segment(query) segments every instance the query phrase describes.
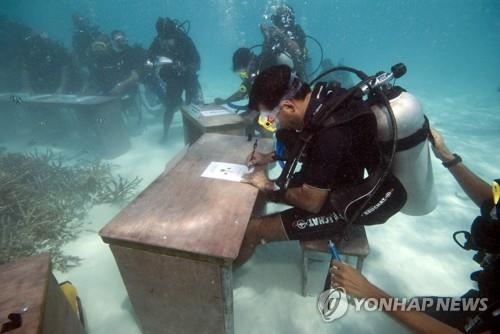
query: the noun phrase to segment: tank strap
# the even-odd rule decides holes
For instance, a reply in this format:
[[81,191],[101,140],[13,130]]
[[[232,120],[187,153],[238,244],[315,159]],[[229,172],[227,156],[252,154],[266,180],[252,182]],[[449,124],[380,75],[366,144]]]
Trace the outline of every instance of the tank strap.
[[[397,140],[397,152],[404,151],[416,146],[427,139],[428,139],[430,132],[430,128],[428,118],[424,115],[425,120],[423,126],[417,131],[413,134],[407,137]],[[384,142],[381,144],[384,149],[388,147],[390,143]]]

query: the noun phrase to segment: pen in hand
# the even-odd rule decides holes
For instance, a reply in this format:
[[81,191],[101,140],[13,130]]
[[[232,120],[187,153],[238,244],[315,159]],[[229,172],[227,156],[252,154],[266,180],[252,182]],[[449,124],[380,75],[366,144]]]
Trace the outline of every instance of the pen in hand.
[[256,139],[253,145],[253,149],[249,160],[249,164],[254,158],[254,157],[258,143],[258,139]]

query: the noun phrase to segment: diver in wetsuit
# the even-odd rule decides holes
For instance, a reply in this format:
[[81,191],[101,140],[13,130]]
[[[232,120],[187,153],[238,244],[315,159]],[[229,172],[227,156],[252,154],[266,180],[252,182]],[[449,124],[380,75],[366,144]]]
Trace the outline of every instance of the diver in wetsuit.
[[[184,29],[182,24],[168,18],[158,18],[156,25],[157,34],[148,51],[148,58],[153,64],[158,57],[165,57],[169,59],[169,63],[164,65],[157,71],[151,71],[147,80],[152,81],[156,81],[156,86],[161,85],[160,89],[156,89],[158,95],[166,107],[163,120],[164,130],[160,142],[163,143],[167,142],[169,128],[175,112],[183,102],[181,93],[186,92],[186,104],[194,103],[197,104],[203,103],[203,99],[201,87],[198,80],[197,72],[199,71],[201,64],[200,56],[192,40]],[[156,75],[160,78],[162,82],[158,82]]]
[[262,68],[268,68],[271,66],[282,64],[287,65],[295,71],[301,78],[306,79],[306,73],[305,66],[307,58],[306,39],[306,35],[300,25],[295,23],[295,14],[293,8],[288,5],[281,5],[276,9],[275,13],[271,18],[274,25],[270,26],[261,25],[261,29],[264,39],[261,56],[262,58]]
[[260,66],[260,57],[256,55],[248,48],[239,48],[233,53],[232,62],[232,70],[240,77],[241,81],[239,89],[226,99],[218,98],[214,100],[214,104],[222,104],[230,102],[235,102],[243,99],[247,97],[253,81],[261,69]]

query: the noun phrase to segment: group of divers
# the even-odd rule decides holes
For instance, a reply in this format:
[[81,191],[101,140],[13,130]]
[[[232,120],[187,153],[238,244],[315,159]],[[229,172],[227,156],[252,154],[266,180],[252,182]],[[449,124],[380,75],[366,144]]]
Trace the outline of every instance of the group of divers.
[[[164,129],[160,142],[166,142],[174,114],[181,104],[202,104],[204,100],[201,86],[198,80],[198,72],[201,66],[200,55],[193,41],[189,36],[190,22],[160,17],[155,24],[156,36],[147,50],[139,44],[129,44],[125,31],[115,30],[108,34],[100,30],[99,26],[91,24],[86,16],[74,13],[72,17],[73,28],[72,37],[72,48],[70,52],[58,42],[51,39],[44,33],[39,33],[21,23],[0,15],[0,47],[4,50],[0,56],[0,92],[19,92],[35,94],[119,95],[122,102],[122,111],[128,115],[135,115],[141,120],[141,110],[145,109],[155,113],[164,112],[163,121]],[[233,53],[232,70],[241,78],[242,83],[235,93],[227,98],[216,98],[214,102],[218,104],[231,103],[246,98],[253,79],[260,71],[277,64],[288,64],[304,79],[312,74],[312,64],[306,45],[306,35],[300,25],[295,23],[295,12],[288,4],[276,7],[271,19],[273,24],[260,26],[263,37],[262,43],[249,48],[239,48]],[[314,72],[333,67],[331,60],[321,58]],[[333,74],[348,85],[352,84],[348,73]],[[236,111],[241,112],[245,107],[235,105]],[[313,36],[307,36],[318,43],[320,50],[322,46]]]
[[[464,248],[475,250],[482,254],[479,287],[479,295],[487,295],[491,303],[486,311],[476,314],[491,317],[477,320],[469,332],[481,332],[477,324],[498,325],[500,290],[498,286],[500,243],[499,219],[500,211],[500,180],[496,180],[492,198],[489,186],[465,167],[460,157],[448,151],[440,134],[431,129],[417,99],[392,82],[406,73],[404,64],[393,65],[390,72],[381,72],[370,76],[361,71],[322,58],[316,69],[312,70],[306,42],[308,36],[296,22],[293,8],[285,4],[276,7],[271,18],[272,24],[260,26],[264,42],[256,46],[236,49],[232,58],[232,71],[242,79],[239,88],[227,98],[215,98],[213,104],[226,104],[242,113],[248,120],[275,134],[278,144],[275,151],[267,154],[254,151],[248,161],[256,167],[277,161],[282,165],[281,175],[272,182],[257,169],[245,180],[265,193],[270,200],[290,204],[292,208],[277,214],[251,219],[236,264],[243,264],[261,241],[324,239],[334,229],[337,236],[346,236],[347,227],[354,223],[366,225],[383,223],[397,212],[413,215],[425,215],[436,207],[428,143],[432,142],[435,153],[477,205],[483,205],[481,219],[477,218]],[[183,104],[204,104],[204,99],[198,77],[201,61],[197,48],[189,36],[190,22],[159,17],[155,23],[156,36],[147,50],[136,44],[130,45],[124,32],[117,29],[106,35],[81,15],[75,14],[73,20],[72,53],[68,52],[63,46],[19,23],[0,16],[0,43],[3,51],[0,55],[0,91],[24,91],[37,94],[57,93],[120,96],[124,113],[138,114],[137,100],[149,109],[164,108],[162,143],[167,141],[169,128],[176,110]],[[342,286],[357,297],[366,297],[375,292],[385,298],[389,298],[359,274],[338,261],[332,261],[327,287]],[[394,317],[418,332],[450,333],[462,328],[468,314],[458,312],[459,321],[448,322],[438,317],[439,324],[427,316],[395,313]],[[321,199],[323,206],[306,203],[307,198]],[[234,103],[249,97],[249,106],[242,106]],[[151,96],[155,96],[158,104],[151,106]],[[353,81],[352,74],[361,79],[356,85]],[[314,78],[315,73],[321,69],[323,73]],[[493,318],[487,311],[498,312]],[[370,123],[371,132],[363,125]],[[363,124],[362,131],[354,124]],[[331,178],[337,181],[332,188]],[[473,196],[476,189],[481,196]]]

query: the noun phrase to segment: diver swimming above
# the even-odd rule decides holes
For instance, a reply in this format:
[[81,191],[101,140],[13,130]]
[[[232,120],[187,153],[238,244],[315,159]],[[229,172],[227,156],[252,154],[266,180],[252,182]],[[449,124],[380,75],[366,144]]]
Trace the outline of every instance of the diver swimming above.
[[274,65],[287,65],[295,70],[301,78],[306,79],[306,72],[305,65],[307,56],[306,41],[306,35],[300,25],[295,23],[295,12],[291,6],[284,4],[277,7],[274,13],[271,17],[273,24],[269,26],[265,25],[260,26],[264,39],[261,56],[262,68],[264,69]]

